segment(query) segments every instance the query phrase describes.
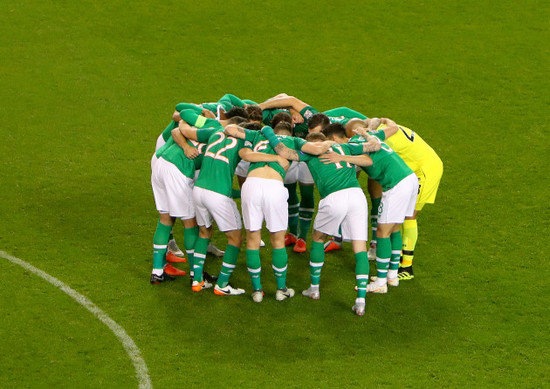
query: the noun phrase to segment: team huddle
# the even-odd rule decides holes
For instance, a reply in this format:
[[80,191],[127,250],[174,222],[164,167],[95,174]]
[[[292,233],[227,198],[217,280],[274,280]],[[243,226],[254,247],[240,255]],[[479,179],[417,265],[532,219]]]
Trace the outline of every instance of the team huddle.
[[[243,243],[242,223],[246,232],[246,263],[253,289],[251,298],[259,304],[265,297],[261,281],[261,237],[263,222],[270,235],[272,267],[278,286],[274,297],[279,301],[294,297],[295,291],[286,284],[288,256],[286,246],[293,246],[293,252],[307,252],[307,239],[315,210],[314,187],[318,190],[320,199],[313,225],[309,262],[311,283],[301,294],[315,300],[320,298],[320,280],[326,251],[342,250],[342,240],[350,241],[355,256],[357,297],[351,309],[358,315],[364,315],[366,293],[387,293],[388,287],[413,278],[412,264],[418,233],[416,217],[425,204],[434,203],[444,166],[435,152],[417,133],[386,118],[371,118],[345,107],[320,112],[295,97],[279,94],[259,104],[227,94],[216,103],[178,103],[170,123],[158,138],[156,150],[151,162],[154,199],[160,216],[154,236],[153,267],[150,282],[156,284],[186,273],[171,264],[185,261],[171,234],[175,219],[181,219],[184,227],[184,245],[190,267],[191,288],[194,293],[212,287],[216,295],[241,295],[246,291],[229,283]],[[221,271],[216,278],[203,271],[207,252],[223,257]],[[213,221],[228,239],[225,252],[211,245]],[[367,173],[371,210],[358,180],[361,170]],[[376,260],[377,275],[369,280],[369,259]],[[234,199],[239,197],[241,201],[242,218]],[[241,190],[232,188],[235,174]],[[369,242],[369,220],[372,234]]]

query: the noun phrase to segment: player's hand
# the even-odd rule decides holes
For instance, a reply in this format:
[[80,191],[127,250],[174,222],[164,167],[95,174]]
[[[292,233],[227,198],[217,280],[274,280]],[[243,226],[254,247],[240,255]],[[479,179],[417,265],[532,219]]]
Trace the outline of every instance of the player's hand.
[[354,133],[363,137],[366,139],[366,138],[368,135],[368,133],[365,128],[361,127],[358,127],[354,129],[353,130]]
[[324,164],[335,163],[339,162],[343,160],[344,156],[338,153],[337,153],[330,151],[324,154],[323,154],[318,157]]
[[201,115],[207,118],[214,119],[216,119],[216,115],[212,112],[206,109],[203,109],[201,113]]
[[377,118],[370,118],[372,119],[368,119],[368,125],[367,130],[370,131],[374,131],[383,123],[383,119]]
[[179,122],[181,119],[180,113],[178,111],[174,111],[172,118],[175,122]]
[[282,157],[278,156],[277,157],[277,163],[286,171],[287,171],[290,165],[290,162],[286,159]]
[[198,149],[192,146],[187,146],[189,147],[185,147],[183,151],[187,158],[192,159],[194,159],[199,156],[199,152]]

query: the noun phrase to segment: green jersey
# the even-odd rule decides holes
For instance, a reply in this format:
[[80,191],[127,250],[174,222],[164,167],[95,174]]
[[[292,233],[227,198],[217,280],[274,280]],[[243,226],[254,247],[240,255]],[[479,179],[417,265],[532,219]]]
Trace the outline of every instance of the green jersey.
[[186,157],[182,148],[170,137],[166,144],[159,149],[156,153],[157,158],[162,158],[173,164],[188,178],[194,179],[195,171],[201,168],[201,165],[206,145],[203,143],[199,143],[195,141],[188,140],[188,144],[197,148],[199,155],[194,159],[190,159]]
[[[346,162],[330,163],[326,164],[320,161],[317,156],[313,156],[308,154],[300,153],[300,159],[306,162],[311,173],[320,195],[323,198],[332,193],[349,188],[360,187],[356,173],[355,166]],[[351,144],[347,144],[335,145],[331,146],[332,151],[344,155],[360,155],[364,152],[361,144]]]
[[175,110],[179,112],[181,112],[183,110],[190,110],[198,114],[199,115],[201,114],[203,109],[200,106],[200,105],[189,103],[180,103],[176,105]]
[[365,115],[346,107],[341,107],[322,112],[327,115],[331,123],[339,123],[345,126],[350,120],[355,118],[364,119],[368,119]]
[[300,115],[304,118],[304,122],[296,125],[295,126],[293,130],[293,135],[301,138],[305,138],[307,135],[309,131],[308,130],[308,122],[309,120],[314,114],[319,112],[314,108],[310,106],[307,106],[300,111]]
[[197,137],[199,142],[207,144],[202,163],[202,167],[195,185],[199,187],[219,193],[231,198],[232,190],[232,183],[233,177],[236,167],[240,160],[239,151],[244,145],[245,141],[252,141],[255,134],[253,131],[246,131],[246,139],[242,140],[227,136],[224,132],[217,129],[205,129],[197,131]]
[[[256,132],[253,141],[245,143],[245,147],[249,148],[256,152],[261,152],[267,154],[275,155],[277,154],[267,139],[263,135],[261,132]],[[304,139],[283,135],[277,135],[277,138],[286,146],[291,149],[299,151],[306,142]],[[250,164],[249,172],[257,168],[263,167],[267,165],[277,171],[281,176],[284,181],[286,171],[276,162],[256,162]]]
[[245,103],[241,99],[231,94],[226,94],[215,103],[204,103],[200,104],[201,109],[206,109],[218,115],[219,109],[223,109],[226,113],[229,110],[234,107],[243,107]]
[[[386,191],[392,188],[409,175],[414,173],[406,164],[388,145],[382,142],[381,149],[375,152],[366,153],[373,161],[373,166],[361,167],[368,175],[372,179],[379,183],[382,187],[383,191]],[[357,135],[350,139],[349,143],[362,143],[367,141],[361,136]]]
[[161,134],[165,142],[167,142],[171,137],[171,132],[174,128],[178,127],[178,123],[173,120],[172,120],[170,124],[163,130],[162,134]]

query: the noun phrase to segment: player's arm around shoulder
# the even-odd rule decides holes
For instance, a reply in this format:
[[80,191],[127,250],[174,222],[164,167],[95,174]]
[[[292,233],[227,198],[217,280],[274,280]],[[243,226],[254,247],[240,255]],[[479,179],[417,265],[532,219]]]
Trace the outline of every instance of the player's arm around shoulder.
[[288,160],[278,155],[263,153],[254,151],[246,147],[239,150],[239,156],[244,160],[251,163],[260,162],[274,162],[279,164],[286,171],[289,166]]
[[[354,164],[358,166],[364,167],[371,166],[373,163],[372,159],[368,156],[364,154],[360,154],[352,155],[343,154],[330,150],[330,151],[320,156],[319,155],[319,160],[325,164],[342,162],[346,162]],[[359,146],[355,152],[356,153],[362,151],[360,146],[362,145],[358,144],[353,146]]]

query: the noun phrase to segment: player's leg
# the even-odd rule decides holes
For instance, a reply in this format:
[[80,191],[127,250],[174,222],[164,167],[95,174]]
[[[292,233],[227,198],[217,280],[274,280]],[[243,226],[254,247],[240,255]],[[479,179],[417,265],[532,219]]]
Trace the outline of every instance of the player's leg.
[[379,222],[377,227],[376,236],[377,241],[376,250],[376,260],[377,276],[376,280],[367,286],[367,292],[380,293],[387,293],[387,275],[389,267],[391,255],[391,241],[390,237],[394,227],[394,223],[381,223]]
[[224,232],[228,240],[228,244],[223,257],[222,267],[218,277],[216,285],[213,292],[218,295],[237,295],[245,293],[244,289],[234,288],[229,284],[229,280],[236,266],[243,238],[241,229],[225,231]]
[[293,250],[296,252],[305,252],[307,249],[306,242],[313,216],[315,207],[314,196],[314,183],[313,178],[306,163],[300,161],[298,168],[300,191],[301,200],[299,210],[299,226],[298,239]]
[[208,286],[203,277],[204,262],[205,262],[208,245],[212,236],[212,216],[206,206],[208,199],[209,192],[199,187],[194,187],[193,194],[194,203],[196,210],[196,218],[199,229],[199,233],[194,248],[194,253],[193,270],[194,274],[193,279],[192,290],[197,292]]
[[366,240],[352,240],[352,246],[356,262],[356,275],[357,297],[354,305],[352,308],[356,314],[362,316],[365,311],[365,303],[369,274],[369,263],[367,253],[367,247]]
[[167,246],[174,221],[174,218],[170,216],[170,211],[175,209],[173,199],[177,197],[178,193],[177,187],[178,182],[173,180],[174,173],[174,169],[181,175],[175,166],[161,158],[152,163],[152,170],[151,181],[156,207],[160,215],[154,235],[153,240],[153,267],[150,282],[155,284],[174,279],[170,275],[165,272]]
[[369,178],[368,180],[367,187],[371,201],[370,217],[371,231],[371,236],[369,253],[369,259],[373,261],[376,257],[376,244],[377,240],[376,236],[377,226],[379,207],[381,202],[382,192],[382,187],[375,181]]
[[153,239],[153,267],[150,282],[155,284],[169,280],[174,279],[163,271],[166,264],[165,259],[169,237],[173,224],[173,220],[168,213],[161,213],[157,225]]
[[248,272],[251,279],[253,289],[252,296],[254,302],[262,302],[264,294],[261,283],[261,262],[260,255],[261,231],[263,220],[263,216],[261,196],[262,191],[262,180],[255,177],[251,177],[244,182],[241,192],[241,205],[243,220],[247,235],[246,244],[246,260]]
[[356,262],[356,277],[357,297],[352,309],[357,315],[363,315],[365,311],[365,299],[367,291],[369,272],[369,263],[367,253],[368,229],[367,217],[369,213],[367,200],[363,192],[360,188],[351,188],[341,192],[339,199],[343,203],[347,205],[347,210],[346,215],[340,226],[343,238],[351,240]]
[[413,267],[414,252],[418,237],[417,215],[423,208],[424,204],[434,204],[443,171],[443,166],[440,160],[428,164],[416,173],[419,186],[417,199],[414,214],[406,218],[402,226],[403,240],[403,259],[399,271],[399,280],[409,280],[414,278]]
[[396,224],[390,236],[391,246],[391,255],[388,273],[387,277],[387,281],[388,285],[394,286],[398,286],[399,282],[398,273],[402,251],[403,243],[401,232],[401,224]]
[[197,240],[198,239],[199,229],[195,218],[191,218],[189,219],[182,219],[184,227],[184,245],[187,255],[189,264],[190,274],[190,278],[193,279],[194,273],[194,251]]
[[419,211],[415,210],[414,216],[406,218],[402,226],[403,248],[403,255],[401,264],[398,273],[399,280],[409,280],[415,277],[412,268],[414,256],[414,252],[418,236],[417,216]]
[[293,182],[295,183],[285,184],[289,194],[288,205],[288,231],[289,235],[285,243],[288,245],[292,245],[296,243],[298,233],[299,213],[300,201],[297,192],[297,182]]
[[286,246],[293,245],[296,243],[298,233],[299,213],[300,201],[297,192],[298,169],[299,163],[297,162],[292,162],[285,176],[284,185],[288,192],[288,198],[287,202],[288,206],[288,233],[285,237],[285,242]]
[[261,188],[262,193],[259,197],[267,229],[270,233],[270,238],[272,246],[272,268],[276,277],[277,289],[275,297],[277,301],[282,301],[294,296],[294,290],[286,287],[286,282],[288,262],[288,257],[285,245],[285,237],[288,224],[288,209],[286,206],[289,195],[288,192],[281,181],[268,179],[263,181]]
[[246,247],[247,245],[246,254],[246,260],[247,268],[253,288],[252,297],[255,302],[262,302],[264,294],[261,282],[261,262],[259,248],[260,250],[261,230],[253,231],[247,230]]
[[312,243],[310,255],[310,277],[311,283],[310,287],[301,293],[305,296],[314,299],[319,299],[320,295],[319,286],[322,268],[324,264],[325,253],[324,250],[324,241],[328,235],[314,229],[312,235]]
[[275,297],[278,302],[293,297],[295,293],[294,289],[288,288],[286,284],[288,264],[288,255],[285,247],[285,243],[284,239],[286,230],[283,230],[271,233],[270,238],[272,246],[272,266],[276,279],[277,289]]

